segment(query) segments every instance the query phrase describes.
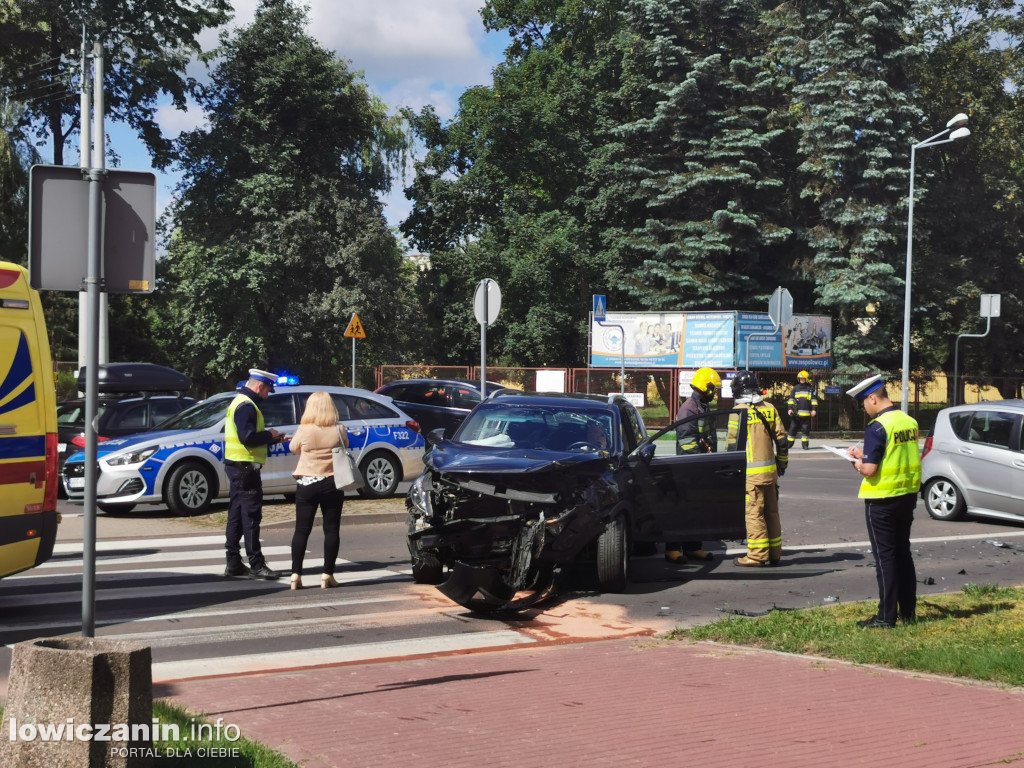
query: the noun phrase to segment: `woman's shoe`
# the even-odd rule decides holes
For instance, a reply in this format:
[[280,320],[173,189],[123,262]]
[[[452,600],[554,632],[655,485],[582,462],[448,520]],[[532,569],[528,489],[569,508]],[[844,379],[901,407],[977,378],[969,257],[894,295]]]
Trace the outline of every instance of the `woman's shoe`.
[[295,590],[302,589],[303,585],[301,579],[301,575],[297,573],[293,573],[291,576],[290,585],[290,590]]
[[323,574],[321,581],[321,589],[325,589],[329,588],[338,587],[339,583],[335,579],[333,575],[327,574]]

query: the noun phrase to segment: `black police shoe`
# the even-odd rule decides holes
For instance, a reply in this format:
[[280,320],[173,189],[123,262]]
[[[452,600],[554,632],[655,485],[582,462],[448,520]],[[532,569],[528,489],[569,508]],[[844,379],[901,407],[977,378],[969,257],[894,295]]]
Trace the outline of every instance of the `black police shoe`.
[[224,573],[224,576],[228,577],[243,578],[248,578],[250,574],[250,569],[240,560],[228,560]]
[[257,566],[252,566],[248,575],[248,578],[255,580],[276,580],[280,578],[280,572],[270,569],[264,561]]
[[857,626],[860,628],[893,628],[895,625],[888,623],[883,619],[876,615],[868,619],[862,620],[857,622]]

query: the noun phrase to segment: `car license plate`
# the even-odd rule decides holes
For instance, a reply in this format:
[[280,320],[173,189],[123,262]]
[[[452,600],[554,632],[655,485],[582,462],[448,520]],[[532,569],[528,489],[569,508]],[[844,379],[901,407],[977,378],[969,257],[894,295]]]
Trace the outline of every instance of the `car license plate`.
[[83,489],[85,483],[84,478],[68,478],[68,485],[69,489]]
[[67,443],[65,443],[61,442],[57,444],[58,450],[59,453],[63,453],[66,451],[67,447]]

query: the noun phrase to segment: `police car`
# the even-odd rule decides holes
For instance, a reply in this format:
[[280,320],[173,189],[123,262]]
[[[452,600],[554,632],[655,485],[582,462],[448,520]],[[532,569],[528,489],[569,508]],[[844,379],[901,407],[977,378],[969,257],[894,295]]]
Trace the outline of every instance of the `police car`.
[[[225,413],[236,392],[224,392],[196,404],[165,423],[160,430],[106,441],[98,445],[99,475],[97,485],[98,506],[105,511],[129,511],[137,504],[165,504],[176,514],[189,515],[205,513],[214,498],[227,498],[229,485],[223,466]],[[297,428],[310,393],[328,391],[348,432],[349,445],[366,482],[359,494],[375,499],[392,495],[402,480],[412,480],[423,471],[424,440],[419,431],[419,425],[392,403],[392,398],[353,388],[289,384],[278,381],[276,389],[260,406],[266,428],[274,428],[291,437]],[[289,452],[287,442],[270,446],[262,475],[264,494],[292,494],[295,490],[294,470],[299,457]],[[84,497],[84,452],[77,452],[68,458],[61,476],[69,500],[81,503]]]

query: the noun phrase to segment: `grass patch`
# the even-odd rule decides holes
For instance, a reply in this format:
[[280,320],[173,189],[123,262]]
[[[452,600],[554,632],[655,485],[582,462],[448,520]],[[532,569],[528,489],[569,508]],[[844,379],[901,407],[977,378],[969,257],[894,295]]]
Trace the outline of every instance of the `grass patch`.
[[[208,738],[190,740],[194,729],[205,736],[209,731],[200,730],[200,724],[210,723],[207,719],[193,714],[185,709],[161,700],[153,700],[153,717],[158,718],[162,726],[177,724],[181,741],[154,741],[153,747],[158,754],[153,763],[155,768],[300,768],[297,764],[275,751],[258,742],[243,737],[233,741],[223,738]],[[3,716],[3,707],[0,707],[0,720]]]
[[795,611],[775,611],[763,617],[723,619],[701,627],[673,630],[669,638],[739,644],[799,654],[807,654],[903,669],[996,682],[1017,686],[1024,686],[1024,588],[1002,588],[997,585],[966,585],[964,592],[919,599],[917,608],[918,623],[891,629],[860,629],[855,623],[872,615],[877,607],[874,602],[820,607]]

